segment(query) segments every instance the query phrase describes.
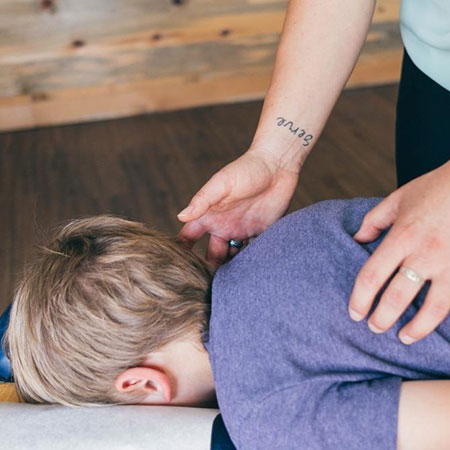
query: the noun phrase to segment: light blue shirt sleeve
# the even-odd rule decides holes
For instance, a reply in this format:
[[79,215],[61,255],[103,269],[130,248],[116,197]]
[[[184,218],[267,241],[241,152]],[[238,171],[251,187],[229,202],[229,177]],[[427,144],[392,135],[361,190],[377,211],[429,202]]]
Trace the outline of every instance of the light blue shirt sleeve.
[[416,66],[429,77],[446,89],[450,91],[450,0],[403,0],[401,5],[400,22],[401,33],[405,47],[410,57]]

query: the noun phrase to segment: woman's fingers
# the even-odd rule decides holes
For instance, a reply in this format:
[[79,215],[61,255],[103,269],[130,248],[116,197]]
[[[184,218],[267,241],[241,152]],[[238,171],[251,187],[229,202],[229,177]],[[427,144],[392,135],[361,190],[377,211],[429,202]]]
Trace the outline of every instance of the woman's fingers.
[[362,320],[368,313],[373,303],[378,292],[386,281],[405,258],[404,250],[393,233],[394,229],[391,229],[382,242],[364,265],[357,276],[349,302],[349,313],[352,319],[356,321]]
[[[220,237],[215,235],[211,235],[207,252],[206,259],[216,265],[221,265],[228,259],[234,256],[241,251],[241,248],[237,248],[229,245],[229,241]],[[186,248],[192,249],[196,242],[200,240],[207,231],[206,227],[197,221],[186,223],[179,232],[178,238]],[[242,240],[243,248],[246,244],[248,240]]]
[[[383,293],[375,310],[370,317],[368,323],[369,328],[376,333],[386,332],[400,317],[410,304],[422,287],[425,281],[419,282],[412,281],[399,271],[390,282],[386,289]],[[407,267],[412,267],[420,273],[424,272],[425,268],[420,266],[417,262],[411,261],[412,262],[405,261],[401,264]]]
[[427,293],[425,301],[419,311],[411,321],[400,330],[399,337],[404,344],[411,344],[425,337],[441,324],[449,314],[450,310],[450,283],[445,276],[441,276],[432,280],[430,288]]
[[196,242],[200,240],[207,230],[203,225],[196,221],[190,222],[184,225],[181,229],[178,235],[178,239],[183,242],[183,243],[187,248],[192,249]]
[[370,242],[376,239],[382,231],[392,225],[397,217],[399,198],[396,191],[383,200],[370,211],[365,216],[359,230],[353,237],[356,240],[360,242]]
[[207,252],[206,259],[210,262],[218,266],[226,262],[228,256],[229,246],[229,242],[221,237],[215,235],[211,235],[210,237],[208,250]]

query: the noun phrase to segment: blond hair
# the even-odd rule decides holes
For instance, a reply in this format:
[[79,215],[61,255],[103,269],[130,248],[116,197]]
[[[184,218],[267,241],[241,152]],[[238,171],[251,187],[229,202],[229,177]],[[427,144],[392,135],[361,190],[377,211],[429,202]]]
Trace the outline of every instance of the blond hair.
[[206,330],[210,306],[208,300],[212,274],[206,262],[182,246],[177,240],[140,224],[109,215],[102,215],[74,220],[61,227],[45,246],[39,246],[37,254],[16,291],[5,341],[10,357],[17,390],[23,401],[35,403],[59,403],[67,405],[86,405],[130,402],[130,397],[115,391],[114,380],[122,371],[140,364],[145,356],[170,342],[193,332],[201,333]]

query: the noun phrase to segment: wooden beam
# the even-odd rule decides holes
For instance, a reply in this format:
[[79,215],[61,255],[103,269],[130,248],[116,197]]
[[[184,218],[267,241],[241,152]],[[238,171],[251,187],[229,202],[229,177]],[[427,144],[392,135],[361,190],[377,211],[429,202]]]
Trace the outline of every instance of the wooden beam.
[[[29,0],[1,0],[0,32],[3,38],[0,45],[0,130],[118,117],[132,114],[187,107],[218,102],[227,102],[263,97],[268,84],[286,7],[285,0],[194,0],[171,3],[165,0],[76,0],[38,2]],[[379,0],[371,31],[359,62],[349,82],[350,86],[390,82],[398,80],[402,47],[397,22],[399,0]]]

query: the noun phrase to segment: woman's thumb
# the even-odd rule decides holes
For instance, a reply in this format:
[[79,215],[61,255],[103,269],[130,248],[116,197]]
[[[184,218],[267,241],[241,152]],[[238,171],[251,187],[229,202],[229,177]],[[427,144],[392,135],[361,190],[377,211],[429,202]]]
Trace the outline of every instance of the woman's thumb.
[[360,227],[356,234],[352,237],[359,242],[370,242],[376,239],[382,231],[392,225],[397,216],[399,196],[391,194],[383,200],[366,214]]
[[180,212],[177,216],[180,221],[185,222],[196,220],[207,212],[209,208],[215,205],[227,195],[227,190],[224,183],[220,177],[213,176],[195,195],[191,200],[188,206]]

